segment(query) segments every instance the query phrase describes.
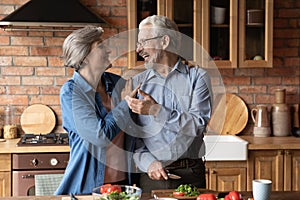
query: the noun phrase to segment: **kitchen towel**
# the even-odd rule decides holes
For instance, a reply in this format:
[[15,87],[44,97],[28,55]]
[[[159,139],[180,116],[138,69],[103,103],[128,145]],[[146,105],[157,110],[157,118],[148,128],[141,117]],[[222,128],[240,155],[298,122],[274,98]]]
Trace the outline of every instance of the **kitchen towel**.
[[46,196],[53,195],[56,190],[58,187],[62,179],[63,175],[64,174],[38,174],[36,175],[35,176],[35,195],[38,196]]

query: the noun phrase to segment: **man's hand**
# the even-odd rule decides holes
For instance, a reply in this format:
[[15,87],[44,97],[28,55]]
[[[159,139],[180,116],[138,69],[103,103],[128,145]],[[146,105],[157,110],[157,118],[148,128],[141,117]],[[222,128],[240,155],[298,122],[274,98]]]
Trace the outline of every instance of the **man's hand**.
[[162,163],[158,161],[153,161],[150,165],[148,169],[148,172],[147,172],[150,179],[155,180],[168,180],[168,178],[167,174],[163,168]]
[[128,96],[132,98],[136,96],[137,92],[141,85],[141,82],[133,91],[132,86],[132,80],[130,77],[130,79],[126,81],[126,84],[121,93],[121,98],[124,99],[125,99],[126,96]]
[[129,96],[126,96],[125,100],[126,100],[129,107],[134,113],[146,115],[152,115],[156,116],[157,115],[159,111],[161,106],[148,94],[139,89],[138,88],[138,93],[144,97],[144,99],[136,99]]

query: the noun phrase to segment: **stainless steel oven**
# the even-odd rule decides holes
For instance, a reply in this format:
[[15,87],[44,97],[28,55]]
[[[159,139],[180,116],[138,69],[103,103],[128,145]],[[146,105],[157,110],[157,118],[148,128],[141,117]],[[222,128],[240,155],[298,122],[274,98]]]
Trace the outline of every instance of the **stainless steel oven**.
[[[35,175],[40,174],[63,174],[68,162],[69,158],[69,153],[66,152],[62,153],[18,153],[12,154],[12,196],[30,196],[35,195]],[[19,142],[18,142],[17,146],[49,146],[49,152],[52,145],[68,145],[68,139],[67,134],[52,134],[39,135],[27,134],[23,135]]]

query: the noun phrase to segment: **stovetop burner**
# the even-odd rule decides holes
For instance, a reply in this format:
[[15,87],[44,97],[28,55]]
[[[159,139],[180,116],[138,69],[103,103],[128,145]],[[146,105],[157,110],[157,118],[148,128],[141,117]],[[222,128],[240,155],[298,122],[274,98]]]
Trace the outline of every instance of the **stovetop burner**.
[[23,134],[20,140],[17,144],[17,146],[26,146],[24,145],[31,146],[45,146],[50,145],[48,146],[61,145],[68,145],[69,143],[68,133],[49,133],[47,134]]

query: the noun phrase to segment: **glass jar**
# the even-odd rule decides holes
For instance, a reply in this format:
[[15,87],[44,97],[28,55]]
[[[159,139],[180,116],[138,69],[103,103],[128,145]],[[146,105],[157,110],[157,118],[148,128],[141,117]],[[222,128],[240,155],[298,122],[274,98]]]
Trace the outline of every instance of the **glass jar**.
[[12,105],[9,105],[5,107],[4,114],[4,119],[3,134],[3,138],[6,139],[12,139],[17,138],[17,127],[14,121],[14,109]]

